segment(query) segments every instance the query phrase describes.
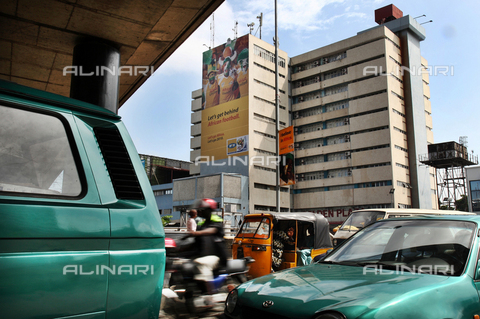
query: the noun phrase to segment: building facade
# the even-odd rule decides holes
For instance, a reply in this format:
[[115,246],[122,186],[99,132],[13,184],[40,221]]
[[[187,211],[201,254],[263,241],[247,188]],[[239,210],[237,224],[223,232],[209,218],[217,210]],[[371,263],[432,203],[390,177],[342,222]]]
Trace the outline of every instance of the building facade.
[[[381,25],[359,33],[355,36],[289,59],[287,53],[279,50],[280,129],[293,125],[295,134],[295,185],[281,188],[281,211],[314,211],[324,214],[332,224],[342,222],[353,209],[383,207],[438,209],[434,170],[419,162],[419,156],[427,153],[427,145],[433,143],[432,123],[427,62],[420,54],[420,42],[425,39],[425,30],[413,18],[397,16],[393,19],[383,19]],[[248,34],[248,153],[238,157],[228,156],[220,160],[205,159],[202,149],[206,145],[205,132],[210,124],[202,114],[205,89],[192,92],[191,162],[191,174],[205,175],[221,172],[237,173],[248,177],[249,193],[248,214],[276,210],[276,163],[273,159],[276,155],[274,46]]]
[[428,82],[427,61],[420,56],[419,43],[425,38],[423,29],[414,19],[406,16],[360,33],[356,36],[304,54],[291,58],[292,113],[295,133],[297,183],[293,190],[293,209],[300,211],[308,210],[322,212],[331,221],[341,221],[354,209],[382,207],[417,208],[438,208],[433,170],[417,161],[420,154],[427,154],[427,145],[433,141],[431,110]]
[[145,169],[146,173],[151,185],[160,185],[168,183],[172,183],[174,179],[187,177],[191,174],[189,172],[190,162],[166,158],[143,154],[139,154],[139,156]]

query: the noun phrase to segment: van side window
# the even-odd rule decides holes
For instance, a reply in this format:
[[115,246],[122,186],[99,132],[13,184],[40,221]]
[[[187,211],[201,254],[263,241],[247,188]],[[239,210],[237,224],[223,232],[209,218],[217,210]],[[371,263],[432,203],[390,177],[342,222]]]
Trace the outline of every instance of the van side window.
[[79,196],[82,191],[82,186],[64,123],[56,116],[19,109],[4,106],[0,106],[0,192],[6,192],[41,195],[46,197],[57,196]]

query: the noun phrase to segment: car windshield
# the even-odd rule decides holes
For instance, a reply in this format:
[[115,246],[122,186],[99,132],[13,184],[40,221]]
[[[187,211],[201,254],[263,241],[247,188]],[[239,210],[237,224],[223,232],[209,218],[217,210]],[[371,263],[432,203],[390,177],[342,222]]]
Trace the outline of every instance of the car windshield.
[[270,222],[268,218],[247,218],[244,222],[239,232],[236,237],[245,238],[256,238],[265,239],[269,238],[270,228]]
[[357,231],[375,222],[375,221],[383,219],[385,215],[385,212],[373,211],[364,211],[352,213],[342,225],[340,229],[341,230],[353,231]]
[[470,251],[472,239],[476,225],[470,222],[440,220],[387,220],[389,221],[374,224],[355,234],[352,239],[324,259],[322,262],[343,264],[347,265],[413,272],[418,272],[441,275],[462,275]]

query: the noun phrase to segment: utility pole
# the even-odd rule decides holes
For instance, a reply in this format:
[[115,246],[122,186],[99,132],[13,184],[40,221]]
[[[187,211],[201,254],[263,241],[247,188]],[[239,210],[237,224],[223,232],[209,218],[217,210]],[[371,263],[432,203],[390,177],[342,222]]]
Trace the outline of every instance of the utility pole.
[[278,46],[279,42],[278,39],[277,16],[277,0],[273,0],[275,1],[275,37],[274,41],[275,51],[275,101],[276,109],[275,107],[276,121],[276,154],[277,158],[276,179],[276,206],[277,212],[280,212],[280,182],[279,184],[280,178],[280,161],[281,159],[279,155],[279,129],[280,131],[279,122],[279,92],[278,81],[279,77],[278,62]]

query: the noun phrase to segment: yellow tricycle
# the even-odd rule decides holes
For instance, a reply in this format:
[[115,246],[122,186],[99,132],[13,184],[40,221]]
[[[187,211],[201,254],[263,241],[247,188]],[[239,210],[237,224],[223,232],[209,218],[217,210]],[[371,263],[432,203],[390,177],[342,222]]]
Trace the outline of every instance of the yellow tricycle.
[[325,253],[332,248],[332,244],[328,221],[323,215],[309,212],[296,212],[292,213],[280,213],[250,214],[246,215],[239,231],[235,237],[232,246],[232,258],[237,259],[251,257],[256,261],[250,265],[249,275],[254,278],[269,274],[274,271],[310,264],[314,257]]

